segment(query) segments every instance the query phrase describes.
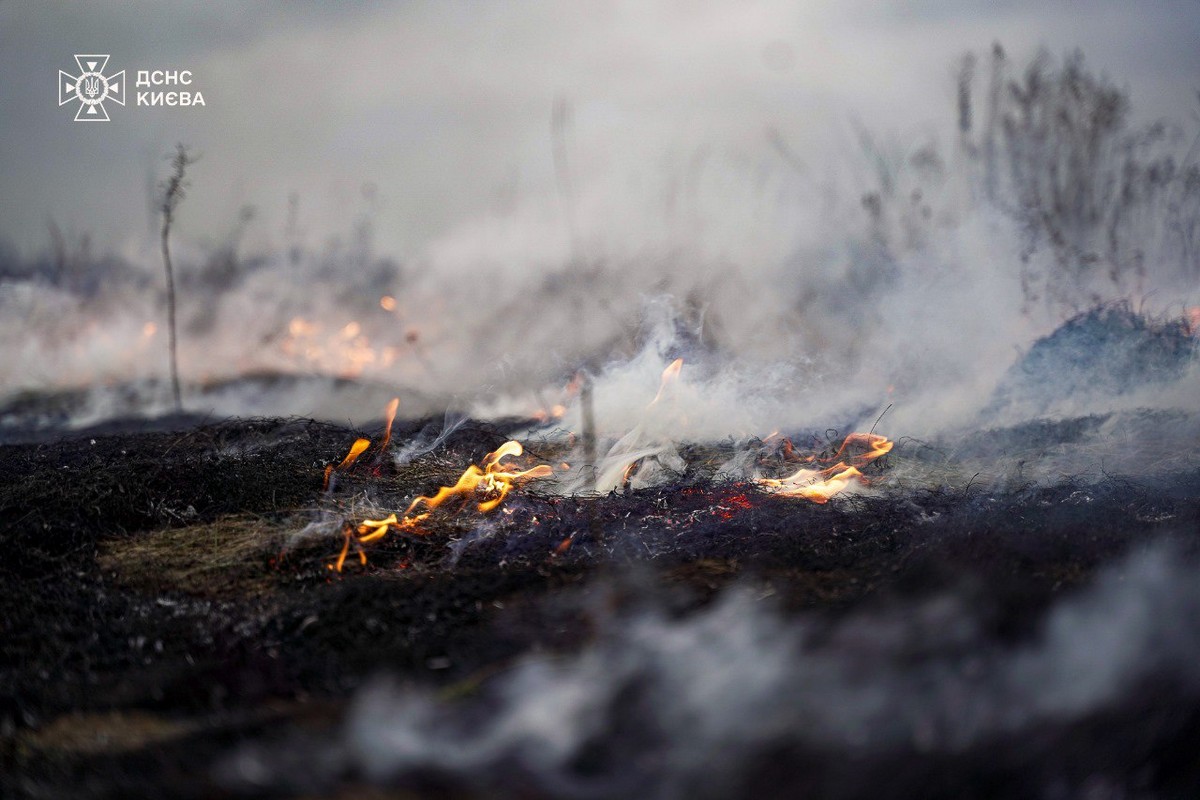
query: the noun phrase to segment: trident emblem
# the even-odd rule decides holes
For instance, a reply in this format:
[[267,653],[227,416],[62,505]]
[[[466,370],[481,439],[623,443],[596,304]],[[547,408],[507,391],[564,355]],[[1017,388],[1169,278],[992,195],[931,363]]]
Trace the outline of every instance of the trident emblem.
[[60,69],[58,77],[59,106],[72,102],[80,103],[74,121],[110,121],[104,105],[108,99],[119,105],[125,105],[124,70],[106,76],[104,72],[110,55],[79,55],[74,56],[79,69],[79,75],[72,75]]

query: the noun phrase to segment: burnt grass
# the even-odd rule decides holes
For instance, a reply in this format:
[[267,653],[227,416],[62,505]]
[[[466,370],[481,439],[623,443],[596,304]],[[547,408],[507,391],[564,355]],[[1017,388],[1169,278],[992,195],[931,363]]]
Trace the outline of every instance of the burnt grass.
[[[1049,607],[1129,552],[1170,539],[1184,558],[1194,557],[1200,510],[1200,471],[1149,482],[1126,478],[984,487],[965,481],[929,488],[889,488],[885,475],[903,451],[872,467],[882,479],[876,492],[817,505],[690,473],[668,486],[603,496],[557,497],[520,489],[486,522],[471,512],[436,515],[424,536],[392,534],[368,550],[364,567],[352,553],[341,575],[328,569],[340,546],[336,520],[354,517],[366,502],[399,511],[414,494],[431,492],[506,439],[514,426],[467,424],[434,452],[402,468],[368,454],[324,492],[323,469],[341,459],[359,432],[305,420],[265,419],[196,425],[193,419],[138,433],[123,428],[0,447],[0,796],[13,797],[389,796],[357,774],[323,774],[305,788],[225,784],[213,766],[246,742],[335,737],[355,690],[381,672],[436,691],[449,700],[472,694],[530,653],[573,653],[587,646],[596,632],[596,591],[612,609],[652,604],[685,618],[733,587],[751,587],[790,615],[827,620],[946,593],[965,599],[997,642],[1019,642],[1034,636]],[[951,751],[850,751],[785,744],[744,765],[739,785],[746,796],[1018,797],[1052,784],[1071,798],[1099,786],[1114,796],[1184,797],[1200,789],[1200,696],[1195,685],[1161,682],[1133,687],[1120,699],[1083,715]],[[508,787],[445,776],[401,781],[396,796],[552,796],[526,775]],[[403,443],[430,423],[398,423],[392,440]],[[333,526],[334,535],[297,535],[314,521]],[[1064,440],[1079,433],[1065,422]]]

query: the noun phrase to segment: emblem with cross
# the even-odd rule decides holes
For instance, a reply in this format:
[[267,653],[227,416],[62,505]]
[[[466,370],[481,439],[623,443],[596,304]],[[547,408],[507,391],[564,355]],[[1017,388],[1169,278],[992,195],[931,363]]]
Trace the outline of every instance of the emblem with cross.
[[60,69],[58,82],[59,107],[73,101],[80,104],[74,121],[110,121],[104,104],[107,99],[119,105],[125,106],[125,95],[124,88],[125,74],[124,69],[105,77],[104,72],[110,55],[80,55],[74,56],[80,71],[80,75],[72,75]]

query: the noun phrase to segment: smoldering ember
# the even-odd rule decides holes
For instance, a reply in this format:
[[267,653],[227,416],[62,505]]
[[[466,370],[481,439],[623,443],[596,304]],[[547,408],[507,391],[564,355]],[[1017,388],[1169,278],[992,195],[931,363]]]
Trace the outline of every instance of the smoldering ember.
[[181,233],[193,191],[222,179],[220,162],[183,144],[158,171],[154,258],[100,257],[56,227],[48,256],[0,252],[6,395],[0,400],[0,793],[7,797],[909,797],[1186,798],[1200,793],[1200,207],[1196,122],[1135,122],[1127,93],[1076,55],[1015,63],[1000,46],[953,65],[952,142],[893,140],[858,126],[851,165],[824,181],[776,131],[768,162],[704,155],[684,167],[662,210],[617,223],[575,143],[581,120],[566,97],[545,108],[556,186],[549,216],[533,204],[461,229],[413,262],[391,261],[372,246],[373,210],[339,243],[251,247],[254,212],[241,214],[228,243],[201,245]]

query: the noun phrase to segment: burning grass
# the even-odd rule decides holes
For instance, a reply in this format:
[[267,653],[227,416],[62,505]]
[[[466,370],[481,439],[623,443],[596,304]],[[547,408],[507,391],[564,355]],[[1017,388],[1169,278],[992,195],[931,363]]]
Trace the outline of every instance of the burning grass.
[[[522,444],[511,439],[483,458],[480,467],[472,464],[451,484],[444,485],[431,495],[418,495],[402,513],[359,515],[341,523],[343,542],[340,552],[327,567],[341,573],[352,551],[361,567],[368,563],[365,545],[377,543],[390,532],[423,536],[438,528],[432,517],[443,508],[441,526],[445,528],[445,507],[453,518],[472,506],[479,516],[498,510],[515,487],[555,476],[555,469],[546,463],[520,469],[512,460],[525,454]],[[757,460],[760,465],[773,460],[786,464],[800,462],[807,465],[779,479],[754,476],[732,484],[733,491],[724,493],[726,505],[722,504],[719,490],[711,508],[722,520],[731,520],[736,513],[753,507],[752,497],[764,492],[824,504],[836,496],[865,486],[870,482],[862,470],[891,451],[895,443],[877,434],[854,434],[845,438],[833,453],[798,454],[790,439],[773,435],[758,445],[762,453]],[[360,457],[372,447],[369,439],[358,438],[340,463],[327,465],[323,486],[328,494],[332,477],[350,478]],[[708,478],[692,480],[693,485],[713,484],[715,452],[694,445],[680,461],[683,475],[692,470],[689,459],[708,466]],[[395,408],[391,403],[384,441],[367,473],[379,478]],[[553,526],[554,500],[528,520],[535,526]],[[671,377],[677,374],[682,363],[679,359],[665,371],[662,385],[650,408],[660,401]],[[631,477],[643,463],[640,457],[629,462],[624,471],[623,492],[631,489]],[[621,442],[636,440],[636,431],[610,450],[607,462],[629,457]],[[551,440],[539,448],[560,457],[567,452],[568,443]],[[554,547],[554,555],[561,555],[577,538],[573,530]],[[596,495],[576,495],[594,504]],[[597,477],[596,486],[608,485],[607,478]],[[466,537],[478,537],[478,530],[469,530]],[[572,468],[564,460],[560,467],[567,472]],[[371,505],[381,504],[377,491]],[[674,529],[675,524],[664,519],[662,523]],[[696,495],[695,485],[689,492]]]
[[[1130,549],[1167,536],[1185,546],[1199,521],[1200,474],[1185,469],[1150,486],[1110,477],[1091,482],[971,483],[970,474],[952,470],[951,452],[901,442],[860,467],[873,489],[820,504],[775,493],[752,478],[714,480],[741,444],[694,444],[679,448],[685,470],[655,487],[571,496],[538,489],[545,477],[525,484],[482,513],[474,490],[420,520],[420,533],[398,526],[369,544],[370,558],[338,574],[325,568],[342,544],[341,528],[390,507],[423,516],[438,486],[456,486],[467,464],[478,463],[476,478],[561,463],[564,444],[527,439],[527,455],[504,455],[513,427],[462,425],[439,447],[400,464],[379,456],[386,429],[359,432],[293,421],[250,421],[188,431],[115,436],[0,449],[7,550],[1,611],[6,645],[0,671],[6,761],[42,791],[77,788],[71,775],[95,774],[99,793],[208,795],[232,785],[252,796],[261,790],[209,768],[248,740],[266,745],[295,736],[311,791],[335,793],[344,780],[311,766],[322,761],[311,742],[334,740],[353,696],[380,669],[448,697],[486,697],[531,658],[569,659],[591,650],[614,617],[649,605],[684,623],[735,587],[776,604],[784,618],[832,626],[845,614],[950,596],[969,607],[989,641],[1028,642],[1061,593],[1090,581],[1095,571]],[[877,438],[818,440],[769,438],[752,446],[751,473],[790,474],[800,465],[850,463],[885,447]],[[428,424],[397,421],[391,440],[403,446]],[[1038,432],[1040,440],[1077,440],[1090,426]],[[809,765],[826,776],[848,752],[834,751]],[[954,478],[914,487],[918,468]],[[344,456],[359,438],[375,441],[348,465]],[[997,755],[985,749],[962,762],[969,771]],[[936,771],[940,755],[913,756],[920,769]],[[1037,760],[1062,752],[1054,742],[1034,746]],[[77,731],[79,745],[59,740],[64,730]],[[479,793],[445,775],[456,792]],[[975,445],[998,447],[998,431]],[[25,792],[6,777],[4,789]]]

